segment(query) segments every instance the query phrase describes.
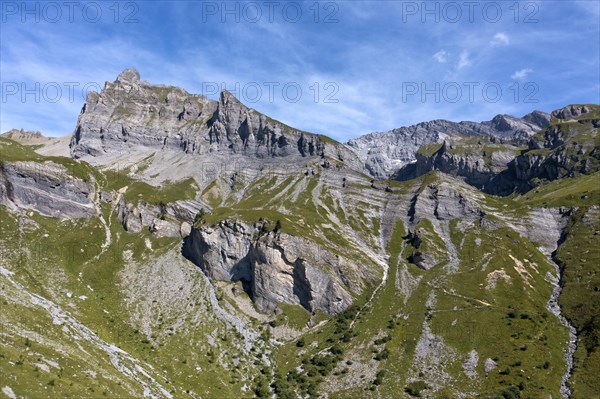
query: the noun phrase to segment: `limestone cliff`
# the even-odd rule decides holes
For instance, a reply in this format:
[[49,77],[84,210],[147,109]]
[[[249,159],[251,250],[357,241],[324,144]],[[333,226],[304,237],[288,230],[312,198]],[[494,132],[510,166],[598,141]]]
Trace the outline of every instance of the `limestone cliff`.
[[349,260],[320,247],[306,238],[293,236],[276,231],[270,231],[266,223],[258,223],[251,225],[235,221],[225,220],[213,227],[204,226],[194,229],[184,243],[183,254],[201,268],[210,278],[229,281],[241,281],[259,311],[274,312],[279,304],[291,304],[300,305],[311,312],[319,310],[331,315],[339,313],[353,303],[353,295],[359,292],[362,287],[355,286],[344,276],[358,266]]

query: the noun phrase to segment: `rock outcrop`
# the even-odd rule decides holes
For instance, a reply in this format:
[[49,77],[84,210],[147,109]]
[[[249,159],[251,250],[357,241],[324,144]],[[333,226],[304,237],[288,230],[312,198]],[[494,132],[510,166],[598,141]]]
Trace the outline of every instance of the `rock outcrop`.
[[586,119],[594,114],[597,119],[598,115],[598,107],[594,105],[589,105],[573,104],[556,110],[551,113],[551,118],[555,118],[561,120],[565,120],[565,121],[577,119]]
[[353,298],[350,292],[359,290],[344,279],[344,271],[353,266],[350,261],[318,246],[306,238],[294,236],[268,229],[267,224],[259,223],[251,225],[235,221],[224,220],[214,227],[203,226],[199,228],[193,228],[189,237],[184,241],[183,254],[201,268],[207,276],[213,279],[231,281],[241,281],[259,311],[272,312],[276,310],[279,304],[292,304],[299,305],[312,312],[318,309],[331,315],[340,313],[352,303]]
[[419,151],[416,155],[416,161],[403,167],[391,177],[397,180],[403,181],[412,179],[434,170],[438,170],[447,174],[461,177],[468,183],[484,191],[495,194],[513,191],[514,185],[510,182],[505,180],[502,173],[509,169],[509,165],[520,152],[519,148],[511,144],[502,144],[500,140],[490,137],[469,138],[472,144],[464,143],[468,140],[457,139],[450,141],[444,141],[438,150],[429,155],[424,154]]
[[127,201],[121,198],[117,206],[117,213],[119,220],[127,232],[134,233],[139,233],[145,228],[149,230],[152,234],[158,237],[185,237],[190,234],[191,229],[190,226],[199,210],[205,208],[200,202],[194,201],[177,201],[172,203],[159,205],[146,203],[142,201],[135,204]]
[[44,215],[65,218],[76,218],[89,217],[95,213],[93,202],[95,190],[91,175],[88,182],[71,175],[66,167],[60,164],[49,161],[43,163],[27,162],[0,163],[0,203],[12,208],[16,207],[35,210]]

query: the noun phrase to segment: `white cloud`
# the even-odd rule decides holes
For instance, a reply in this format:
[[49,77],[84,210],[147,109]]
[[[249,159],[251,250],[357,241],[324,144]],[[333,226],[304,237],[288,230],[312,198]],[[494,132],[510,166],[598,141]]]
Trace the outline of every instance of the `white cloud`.
[[449,54],[444,50],[441,50],[439,51],[433,55],[433,57],[437,62],[441,63],[445,63],[447,62],[447,58]]
[[499,32],[494,35],[492,41],[489,43],[494,46],[499,45],[508,45],[510,42],[509,36],[503,32]]
[[458,71],[459,70],[465,67],[472,65],[472,61],[469,59],[469,55],[468,51],[465,50],[461,52],[457,66]]
[[524,68],[526,69],[521,69],[514,72],[511,76],[512,79],[517,80],[521,80],[526,78],[529,74],[529,73],[533,72],[533,70],[528,68]]

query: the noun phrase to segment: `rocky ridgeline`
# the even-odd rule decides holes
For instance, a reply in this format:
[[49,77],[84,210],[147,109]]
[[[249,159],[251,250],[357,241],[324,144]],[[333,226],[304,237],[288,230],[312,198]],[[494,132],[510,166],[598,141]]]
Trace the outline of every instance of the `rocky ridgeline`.
[[600,127],[600,106],[572,105],[552,112],[553,123],[528,141],[528,151],[515,158],[510,168],[514,173],[514,177],[520,181],[529,181],[533,179],[542,179],[553,180],[577,173],[588,174],[600,168],[600,151],[598,134]]
[[220,156],[230,157],[236,155],[260,161],[267,158],[280,157],[299,159],[306,157],[328,156],[360,164],[354,154],[342,145],[329,139],[292,128],[245,106],[230,93],[223,90],[218,101],[211,100],[201,95],[191,94],[180,88],[153,84],[141,80],[137,70],[129,69],[121,73],[113,84],[108,82],[100,93],[90,93],[79,117],[70,145],[72,157],[86,159],[95,158],[98,163],[109,164],[115,155],[143,149],[176,151],[203,156],[203,162],[215,160]]
[[30,145],[39,143],[50,140],[52,139],[44,136],[41,132],[37,131],[29,131],[22,129],[12,129],[2,134],[1,133],[0,137],[2,137],[16,141],[22,143],[26,143]]
[[439,170],[445,173],[464,178],[466,182],[488,193],[499,195],[506,195],[515,191],[524,192],[540,184],[543,180],[550,181],[577,173],[588,174],[600,169],[600,151],[598,145],[598,130],[600,126],[599,107],[591,105],[573,105],[552,112],[552,123],[531,137],[520,148],[518,142],[486,136],[465,138],[461,137],[448,137],[439,148],[430,155],[419,150],[415,155],[416,161],[401,168],[393,177],[398,180],[405,181],[422,175],[432,170]]
[[357,264],[351,260],[336,254],[303,237],[293,236],[280,232],[268,222],[258,222],[254,224],[248,224],[236,221],[225,220],[214,226],[196,226],[184,241],[183,254],[201,268],[210,278],[229,281],[241,281],[244,288],[249,294],[258,310],[265,312],[274,312],[280,304],[290,304],[299,305],[312,312],[319,310],[331,315],[338,314],[349,306],[353,301],[353,295],[359,293],[365,287],[352,283],[348,276],[359,272]]
[[525,142],[538,131],[547,126],[550,120],[550,115],[539,111],[535,111],[520,118],[509,115],[498,115],[491,120],[479,123],[465,121],[457,123],[445,120],[435,120],[397,129],[381,133],[371,133],[349,141],[347,145],[356,152],[370,174],[377,178],[388,178],[403,166],[415,160],[418,149],[424,145],[439,143],[458,135],[469,136],[481,135],[519,142]]
[[[364,136],[348,143],[358,156],[346,147],[329,139],[294,129],[246,107],[228,92],[222,92],[218,102],[179,88],[155,85],[142,81],[137,70],[126,70],[112,83],[107,83],[101,93],[90,93],[79,117],[71,143],[71,155],[75,158],[100,160],[100,164],[109,165],[116,155],[148,151],[184,154],[188,163],[240,157],[255,165],[263,165],[267,159],[284,164],[318,160],[325,171],[334,166],[357,174],[366,168],[375,177],[388,177],[398,167],[416,159],[393,176],[399,180],[408,180],[434,170],[460,177],[473,186],[497,195],[531,187],[535,178],[553,179],[575,172],[587,173],[598,169],[597,133],[599,122],[596,106],[569,106],[550,115],[535,111],[521,119],[502,114],[487,122],[452,122],[437,120],[385,133]],[[43,164],[32,162],[5,162],[0,170],[0,201],[12,207],[35,209],[44,215],[74,218],[91,216],[97,212],[97,198],[111,203],[126,231],[137,234],[145,228],[158,237],[185,237],[184,254],[212,278],[231,281],[241,281],[259,310],[272,313],[282,303],[297,304],[312,312],[320,310],[328,314],[338,314],[353,302],[354,296],[378,280],[377,270],[359,270],[358,262],[324,249],[313,240],[267,229],[265,223],[249,224],[225,220],[212,227],[202,225],[192,228],[197,212],[210,209],[196,194],[196,200],[148,205],[142,197],[134,203],[128,202],[117,192],[97,192],[92,176],[88,182],[75,177],[58,164],[48,161]],[[454,219],[487,221],[473,193],[470,198],[446,185],[433,185],[424,188],[386,212],[405,221],[408,230],[407,243],[413,247],[412,262],[427,270],[444,261],[453,269],[458,261],[450,235],[449,220]],[[375,208],[390,200],[392,190],[365,191],[359,194]],[[342,196],[337,187],[346,188],[346,179],[334,174],[335,181],[326,183],[342,204]],[[432,154],[423,150],[428,144],[442,143]],[[419,225],[421,219],[431,221],[433,232]],[[394,218],[384,223],[388,234]],[[529,147],[522,154],[517,144]],[[421,244],[438,249],[424,251]],[[288,174],[298,174],[293,167]],[[322,199],[313,198],[315,205]]]

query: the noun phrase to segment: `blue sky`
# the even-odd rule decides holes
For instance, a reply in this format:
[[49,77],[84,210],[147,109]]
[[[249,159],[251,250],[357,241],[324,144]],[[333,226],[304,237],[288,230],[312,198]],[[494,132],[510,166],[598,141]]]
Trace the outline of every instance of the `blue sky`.
[[135,66],[146,81],[180,86],[191,92],[218,98],[216,87],[226,87],[247,105],[295,127],[345,140],[368,132],[385,130],[433,119],[487,121],[500,112],[521,116],[535,109],[549,111],[571,103],[600,103],[600,1],[533,1],[459,2],[353,1],[292,2],[276,1],[230,2],[144,1],[74,2],[70,9],[64,2],[5,2],[1,2],[1,94],[0,131],[23,127],[55,136],[71,133],[84,100],[84,90],[102,87],[105,81],[113,81],[122,69]]

